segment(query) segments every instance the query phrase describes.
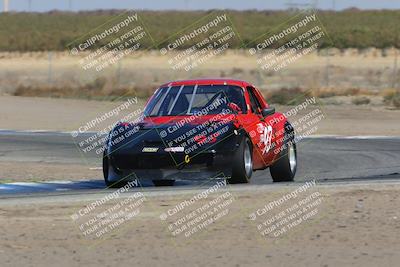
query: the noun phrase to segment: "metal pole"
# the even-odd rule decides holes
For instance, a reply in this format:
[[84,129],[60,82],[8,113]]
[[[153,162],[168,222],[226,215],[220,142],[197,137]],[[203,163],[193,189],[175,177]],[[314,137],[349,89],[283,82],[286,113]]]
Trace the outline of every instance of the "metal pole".
[[[327,47],[326,50],[327,51],[326,56],[327,56],[326,61],[326,85],[328,89],[330,86],[330,58],[329,47]],[[335,0],[332,0],[332,8],[334,12],[336,8],[336,4]]]
[[397,74],[398,70],[397,72],[398,64],[398,48],[395,47],[395,54],[393,70],[393,75],[392,88],[396,88],[397,86]]
[[329,71],[330,65],[330,61],[329,48],[326,48],[326,54],[327,58],[326,63],[326,85],[329,89],[330,83],[330,76],[329,78],[330,74]]
[[118,60],[117,71],[117,83],[118,87],[120,85],[121,73],[121,68],[122,62],[121,64],[122,59],[120,59]]
[[48,67],[49,65],[48,70],[48,83],[51,84],[52,82],[52,52],[50,52],[52,51],[48,52]]

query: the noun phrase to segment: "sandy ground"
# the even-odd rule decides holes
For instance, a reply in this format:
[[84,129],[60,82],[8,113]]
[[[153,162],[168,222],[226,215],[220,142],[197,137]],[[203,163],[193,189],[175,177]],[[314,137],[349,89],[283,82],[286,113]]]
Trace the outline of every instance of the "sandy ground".
[[[62,99],[40,98],[5,96],[0,96],[0,129],[29,130],[40,130],[73,131],[119,106],[124,102],[93,101],[70,99]],[[318,108],[327,116],[318,123],[318,131],[314,134],[347,135],[377,135],[400,136],[400,110],[390,110],[383,106],[326,105],[320,104],[299,112],[293,119],[298,118],[312,110]],[[131,112],[141,111],[143,108],[143,100],[138,99],[138,103],[130,106],[128,110],[122,110],[119,115],[94,126],[89,130],[101,130],[111,125]],[[276,106],[277,111],[283,112],[287,111],[293,107]]]
[[76,164],[41,162],[27,162],[5,161],[0,161],[0,171],[1,183],[18,182],[35,182],[44,181],[67,180],[69,181],[74,180],[89,180],[98,179],[103,177],[102,170],[97,168],[101,167],[101,162],[99,159],[98,165]]
[[[71,99],[65,99],[26,97],[4,96],[0,96],[0,124],[2,129],[27,130],[42,130],[71,131],[76,130],[90,121],[97,118],[127,102],[117,101],[113,102],[107,101],[95,101]],[[127,115],[131,112],[142,111],[143,107],[143,100],[137,99],[137,103],[129,105],[129,109],[122,110],[118,115],[113,117],[113,121],[105,120],[103,123],[95,124],[95,127],[89,129],[89,131],[101,130],[106,127],[111,123]]]
[[[400,258],[399,194],[400,184],[387,182],[387,184],[331,185],[318,185],[299,195],[295,202],[313,192],[320,192],[322,200],[315,215],[302,222],[278,237],[264,237],[257,231],[257,224],[248,217],[254,211],[296,189],[299,185],[281,185],[238,188],[234,187],[226,189],[234,197],[234,201],[228,208],[228,214],[189,237],[179,236],[172,236],[168,229],[169,217],[166,222],[159,219],[160,215],[198,192],[191,191],[169,194],[145,194],[146,201],[140,207],[140,213],[111,232],[99,238],[86,238],[70,216],[91,202],[99,199],[102,195],[4,200],[0,200],[0,258],[2,266],[182,266],[397,266]],[[197,204],[202,205],[224,191],[200,200]],[[183,212],[188,215],[192,208],[186,208]],[[90,196],[91,200],[82,201]],[[112,206],[110,201],[106,206]]]

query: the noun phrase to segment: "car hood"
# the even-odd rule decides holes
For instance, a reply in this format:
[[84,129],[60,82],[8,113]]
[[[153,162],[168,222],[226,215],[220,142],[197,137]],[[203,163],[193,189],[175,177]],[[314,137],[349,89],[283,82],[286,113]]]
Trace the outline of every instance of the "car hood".
[[195,126],[209,122],[211,123],[218,122],[225,122],[227,123],[235,120],[235,114],[214,114],[212,115],[204,115],[198,116],[194,115],[174,116],[145,117],[137,124],[142,128],[146,129],[153,128],[165,127],[175,125],[180,127],[185,126]]
[[183,147],[186,154],[194,154],[202,151],[211,149],[217,145],[219,147],[224,143],[223,147],[233,148],[234,144],[226,144],[224,140],[235,135],[234,114],[215,116],[204,116],[193,118],[188,118],[191,116],[186,116],[147,118],[136,124],[127,124],[119,123],[113,130],[113,134],[109,136],[109,152],[118,151],[121,153],[135,152],[140,153],[147,147],[158,147],[163,150],[170,147]]

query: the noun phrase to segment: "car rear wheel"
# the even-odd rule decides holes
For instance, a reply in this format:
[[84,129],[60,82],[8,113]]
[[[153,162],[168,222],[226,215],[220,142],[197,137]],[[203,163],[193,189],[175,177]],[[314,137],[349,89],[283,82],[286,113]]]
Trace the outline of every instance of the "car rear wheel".
[[175,180],[153,180],[153,184],[156,186],[173,186],[175,182]]
[[252,147],[250,140],[246,136],[242,141],[234,156],[233,161],[232,171],[232,175],[228,182],[232,184],[244,183],[248,183],[252,175],[253,171]]
[[274,163],[274,164],[270,166],[270,171],[272,178],[274,182],[284,182],[293,181],[296,173],[297,167],[297,153],[296,144],[292,141],[288,139],[288,135],[285,135],[285,140],[288,140],[284,144],[278,159]]

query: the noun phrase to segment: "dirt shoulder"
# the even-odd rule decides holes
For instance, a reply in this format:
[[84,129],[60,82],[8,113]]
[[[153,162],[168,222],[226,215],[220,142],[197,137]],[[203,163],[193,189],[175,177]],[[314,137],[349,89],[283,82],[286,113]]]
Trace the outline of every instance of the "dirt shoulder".
[[[69,99],[46,98],[32,97],[0,96],[0,124],[2,129],[27,130],[43,130],[66,131],[73,131],[93,120],[109,112],[118,108],[128,101],[99,101],[91,100]],[[143,100],[136,98],[131,98],[135,101],[130,102],[127,109],[120,108],[120,112],[114,118],[122,118],[130,113],[134,111],[140,112],[143,107]],[[108,126],[107,120],[101,123],[95,124],[93,128],[87,130],[94,131],[102,130]]]
[[0,177],[4,177],[0,183],[21,182],[57,181],[62,180],[74,181],[83,180],[91,180],[102,179],[103,176],[99,159],[99,166],[83,164],[68,164],[49,162],[29,162],[7,161],[0,161]]
[[[0,246],[0,259],[3,266],[52,266],[56,263],[60,266],[125,266],[129,265],[142,266],[312,266],[395,266],[399,261],[400,237],[399,224],[400,214],[398,208],[400,184],[386,184],[362,185],[316,186],[289,203],[296,203],[317,191],[322,199],[316,214],[277,237],[271,236],[263,237],[257,229],[257,222],[249,220],[249,214],[294,191],[300,185],[285,185],[250,187],[245,187],[239,190],[235,187],[222,192],[229,192],[234,199],[228,207],[228,213],[189,237],[173,236],[168,229],[172,217],[163,222],[159,216],[200,191],[165,195],[143,193],[146,198],[140,207],[140,213],[102,238],[85,238],[70,216],[96,199],[89,201],[78,200],[83,198],[70,196],[53,199],[0,200],[0,232],[2,239]],[[201,205],[217,197],[218,193],[195,203]],[[187,207],[182,213],[188,214],[193,208]],[[278,212],[284,206],[280,206],[269,212]],[[107,207],[113,206],[108,202]]]

